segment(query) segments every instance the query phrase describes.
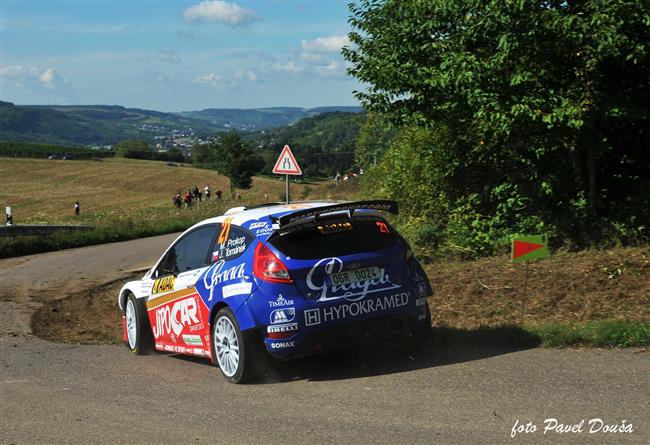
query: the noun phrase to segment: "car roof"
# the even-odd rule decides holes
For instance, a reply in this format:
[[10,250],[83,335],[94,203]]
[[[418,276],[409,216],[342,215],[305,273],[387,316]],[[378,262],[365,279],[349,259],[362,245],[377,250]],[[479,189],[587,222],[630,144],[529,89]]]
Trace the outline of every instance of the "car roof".
[[222,223],[226,218],[230,218],[230,223],[236,225],[242,226],[250,222],[265,220],[269,220],[275,218],[301,210],[327,206],[344,202],[346,201],[301,201],[287,204],[279,203],[274,203],[248,208],[243,206],[231,208],[222,215],[204,220],[192,227],[197,227],[205,224]]

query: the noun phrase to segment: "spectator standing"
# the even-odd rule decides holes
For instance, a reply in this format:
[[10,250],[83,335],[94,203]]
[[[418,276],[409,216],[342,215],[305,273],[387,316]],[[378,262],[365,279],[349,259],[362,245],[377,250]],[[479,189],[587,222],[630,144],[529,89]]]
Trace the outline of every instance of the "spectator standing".
[[335,187],[339,187],[338,186],[341,180],[341,175],[339,171],[338,170],[335,176]]
[[180,209],[180,208],[182,204],[182,199],[180,191],[176,193],[173,198],[173,203],[175,207]]
[[208,200],[210,199],[211,195],[212,189],[209,183],[205,187],[204,191],[205,195],[205,199]]
[[191,208],[192,202],[192,194],[191,190],[188,189],[184,196],[185,208]]
[[75,215],[78,216],[80,215],[80,204],[77,200],[74,205],[74,207]]
[[221,199],[222,195],[222,193],[223,193],[221,189],[218,189],[215,194],[216,194],[217,199]]

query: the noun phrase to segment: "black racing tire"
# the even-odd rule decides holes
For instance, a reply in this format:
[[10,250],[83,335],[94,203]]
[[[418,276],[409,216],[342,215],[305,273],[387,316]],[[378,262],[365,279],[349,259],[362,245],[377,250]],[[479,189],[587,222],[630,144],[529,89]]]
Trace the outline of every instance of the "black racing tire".
[[124,345],[136,355],[145,355],[151,352],[154,346],[153,337],[144,299],[138,299],[131,293],[129,293],[125,302],[124,311],[127,328],[127,338]]
[[248,383],[261,376],[265,369],[267,352],[262,348],[259,340],[252,330],[242,332],[232,310],[225,306],[217,312],[211,325],[211,350],[214,365],[218,367],[226,380],[235,384]]

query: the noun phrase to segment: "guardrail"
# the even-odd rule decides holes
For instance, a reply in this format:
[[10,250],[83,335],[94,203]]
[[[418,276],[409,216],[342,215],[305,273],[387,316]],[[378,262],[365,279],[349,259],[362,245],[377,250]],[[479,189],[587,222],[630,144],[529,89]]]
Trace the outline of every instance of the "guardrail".
[[95,227],[84,225],[13,225],[9,226],[0,226],[0,237],[34,236],[46,236],[58,233],[69,233],[92,230]]

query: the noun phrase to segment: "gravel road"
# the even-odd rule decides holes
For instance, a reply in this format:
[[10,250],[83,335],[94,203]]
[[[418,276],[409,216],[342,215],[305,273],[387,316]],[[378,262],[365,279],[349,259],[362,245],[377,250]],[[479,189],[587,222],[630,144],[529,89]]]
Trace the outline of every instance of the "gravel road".
[[[1,306],[0,323],[0,444],[82,443],[278,443],[364,443],[381,444],[424,443],[451,444],[552,443],[650,443],[650,356],[646,350],[556,350],[552,349],[428,348],[416,359],[398,351],[363,353],[346,352],[276,364],[264,382],[248,386],[227,384],[207,361],[164,354],[137,357],[120,346],[92,346],[53,344],[30,334],[29,317],[34,308],[50,299],[65,297],[66,292],[109,281],[151,264],[174,237],[170,235],[90,247],[0,261]],[[602,419],[605,425],[632,425],[632,433],[590,433],[589,419]],[[583,432],[543,432],[554,420]],[[517,421],[532,432],[511,435]]]

